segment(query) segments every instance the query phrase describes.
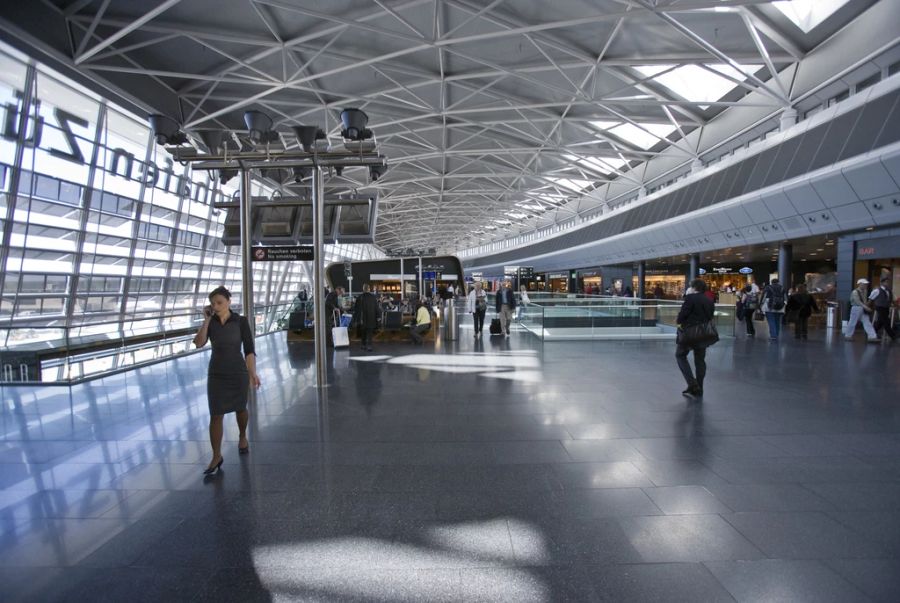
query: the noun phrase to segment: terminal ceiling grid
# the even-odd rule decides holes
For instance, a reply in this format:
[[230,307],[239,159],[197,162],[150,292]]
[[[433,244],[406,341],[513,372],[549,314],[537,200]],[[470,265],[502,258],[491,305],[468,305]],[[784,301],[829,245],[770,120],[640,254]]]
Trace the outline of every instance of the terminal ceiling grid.
[[[262,0],[226,3],[170,0],[148,4],[47,0],[30,6],[13,19],[89,77],[112,88],[138,109],[163,113],[179,120],[188,131],[207,128],[244,129],[241,114],[251,108],[272,115],[288,146],[295,144],[288,126],[299,123],[322,126],[335,143],[339,137],[341,108],[356,106],[365,110],[391,170],[375,183],[360,169],[330,180],[332,191],[366,190],[381,195],[376,244],[385,251],[434,248],[440,253],[451,253],[530,232],[538,236],[647,188],[646,161],[664,153],[683,166],[698,162],[707,149],[699,137],[681,140],[726,110],[750,112],[762,121],[794,108],[800,93],[793,88],[797,67],[812,50],[875,3],[867,0],[795,0],[789,3],[754,0],[621,0],[548,2],[517,0],[478,3],[467,0],[347,1],[323,4]],[[56,25],[35,32],[37,21]]]

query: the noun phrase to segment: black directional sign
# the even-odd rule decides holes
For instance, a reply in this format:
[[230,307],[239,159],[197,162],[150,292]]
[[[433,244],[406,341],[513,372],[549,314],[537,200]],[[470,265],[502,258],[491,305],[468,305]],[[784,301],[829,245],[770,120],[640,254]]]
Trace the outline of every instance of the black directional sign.
[[252,248],[251,256],[253,261],[310,261],[314,260],[314,248],[310,246],[258,246]]

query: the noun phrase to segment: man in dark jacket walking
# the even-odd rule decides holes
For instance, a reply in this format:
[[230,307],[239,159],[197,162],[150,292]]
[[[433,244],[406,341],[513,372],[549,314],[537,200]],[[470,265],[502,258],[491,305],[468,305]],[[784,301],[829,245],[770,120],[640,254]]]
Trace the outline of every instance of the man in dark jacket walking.
[[877,335],[881,338],[882,327],[893,342],[897,336],[890,319],[890,312],[891,306],[895,303],[892,291],[890,288],[890,277],[884,277],[880,279],[880,286],[872,291],[869,298],[874,308],[874,316],[873,327]]
[[[706,350],[706,344],[689,344],[679,343],[676,347],[676,360],[679,367],[687,384],[687,389],[682,392],[685,396],[692,398],[703,397],[703,384],[706,372],[705,354]],[[676,320],[678,327],[682,329],[702,324],[713,320],[715,308],[714,304],[705,294],[707,287],[705,282],[701,279],[696,279],[690,284],[693,291],[684,297],[684,301]],[[696,373],[696,379],[692,371],[686,356],[693,351]]]
[[368,351],[372,351],[372,341],[374,332],[377,325],[378,305],[377,299],[371,292],[371,288],[369,284],[363,285],[363,293],[357,298],[354,313],[354,323],[356,324],[362,340],[362,348]]
[[808,321],[810,316],[813,311],[817,312],[819,311],[814,299],[807,291],[805,283],[801,283],[797,285],[795,293],[789,296],[786,309],[789,323],[792,319],[795,323],[795,338],[800,339],[806,339],[808,330]]

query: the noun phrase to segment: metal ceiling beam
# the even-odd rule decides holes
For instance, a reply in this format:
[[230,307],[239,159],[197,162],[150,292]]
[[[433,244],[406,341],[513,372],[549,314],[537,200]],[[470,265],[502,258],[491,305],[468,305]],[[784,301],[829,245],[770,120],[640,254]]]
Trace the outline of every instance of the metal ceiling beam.
[[[160,4],[104,40],[96,44],[88,50],[79,53],[73,58],[76,65],[81,64],[112,44],[141,27],[144,24],[154,19],[155,17],[181,2],[181,0],[165,0]],[[104,4],[108,4],[108,0]]]

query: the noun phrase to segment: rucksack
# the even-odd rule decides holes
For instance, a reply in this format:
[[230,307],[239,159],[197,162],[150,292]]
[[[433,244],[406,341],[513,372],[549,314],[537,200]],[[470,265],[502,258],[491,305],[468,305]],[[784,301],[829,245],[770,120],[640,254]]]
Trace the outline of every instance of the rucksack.
[[784,288],[780,285],[770,285],[769,289],[770,307],[771,310],[780,310],[784,309],[785,305]]

